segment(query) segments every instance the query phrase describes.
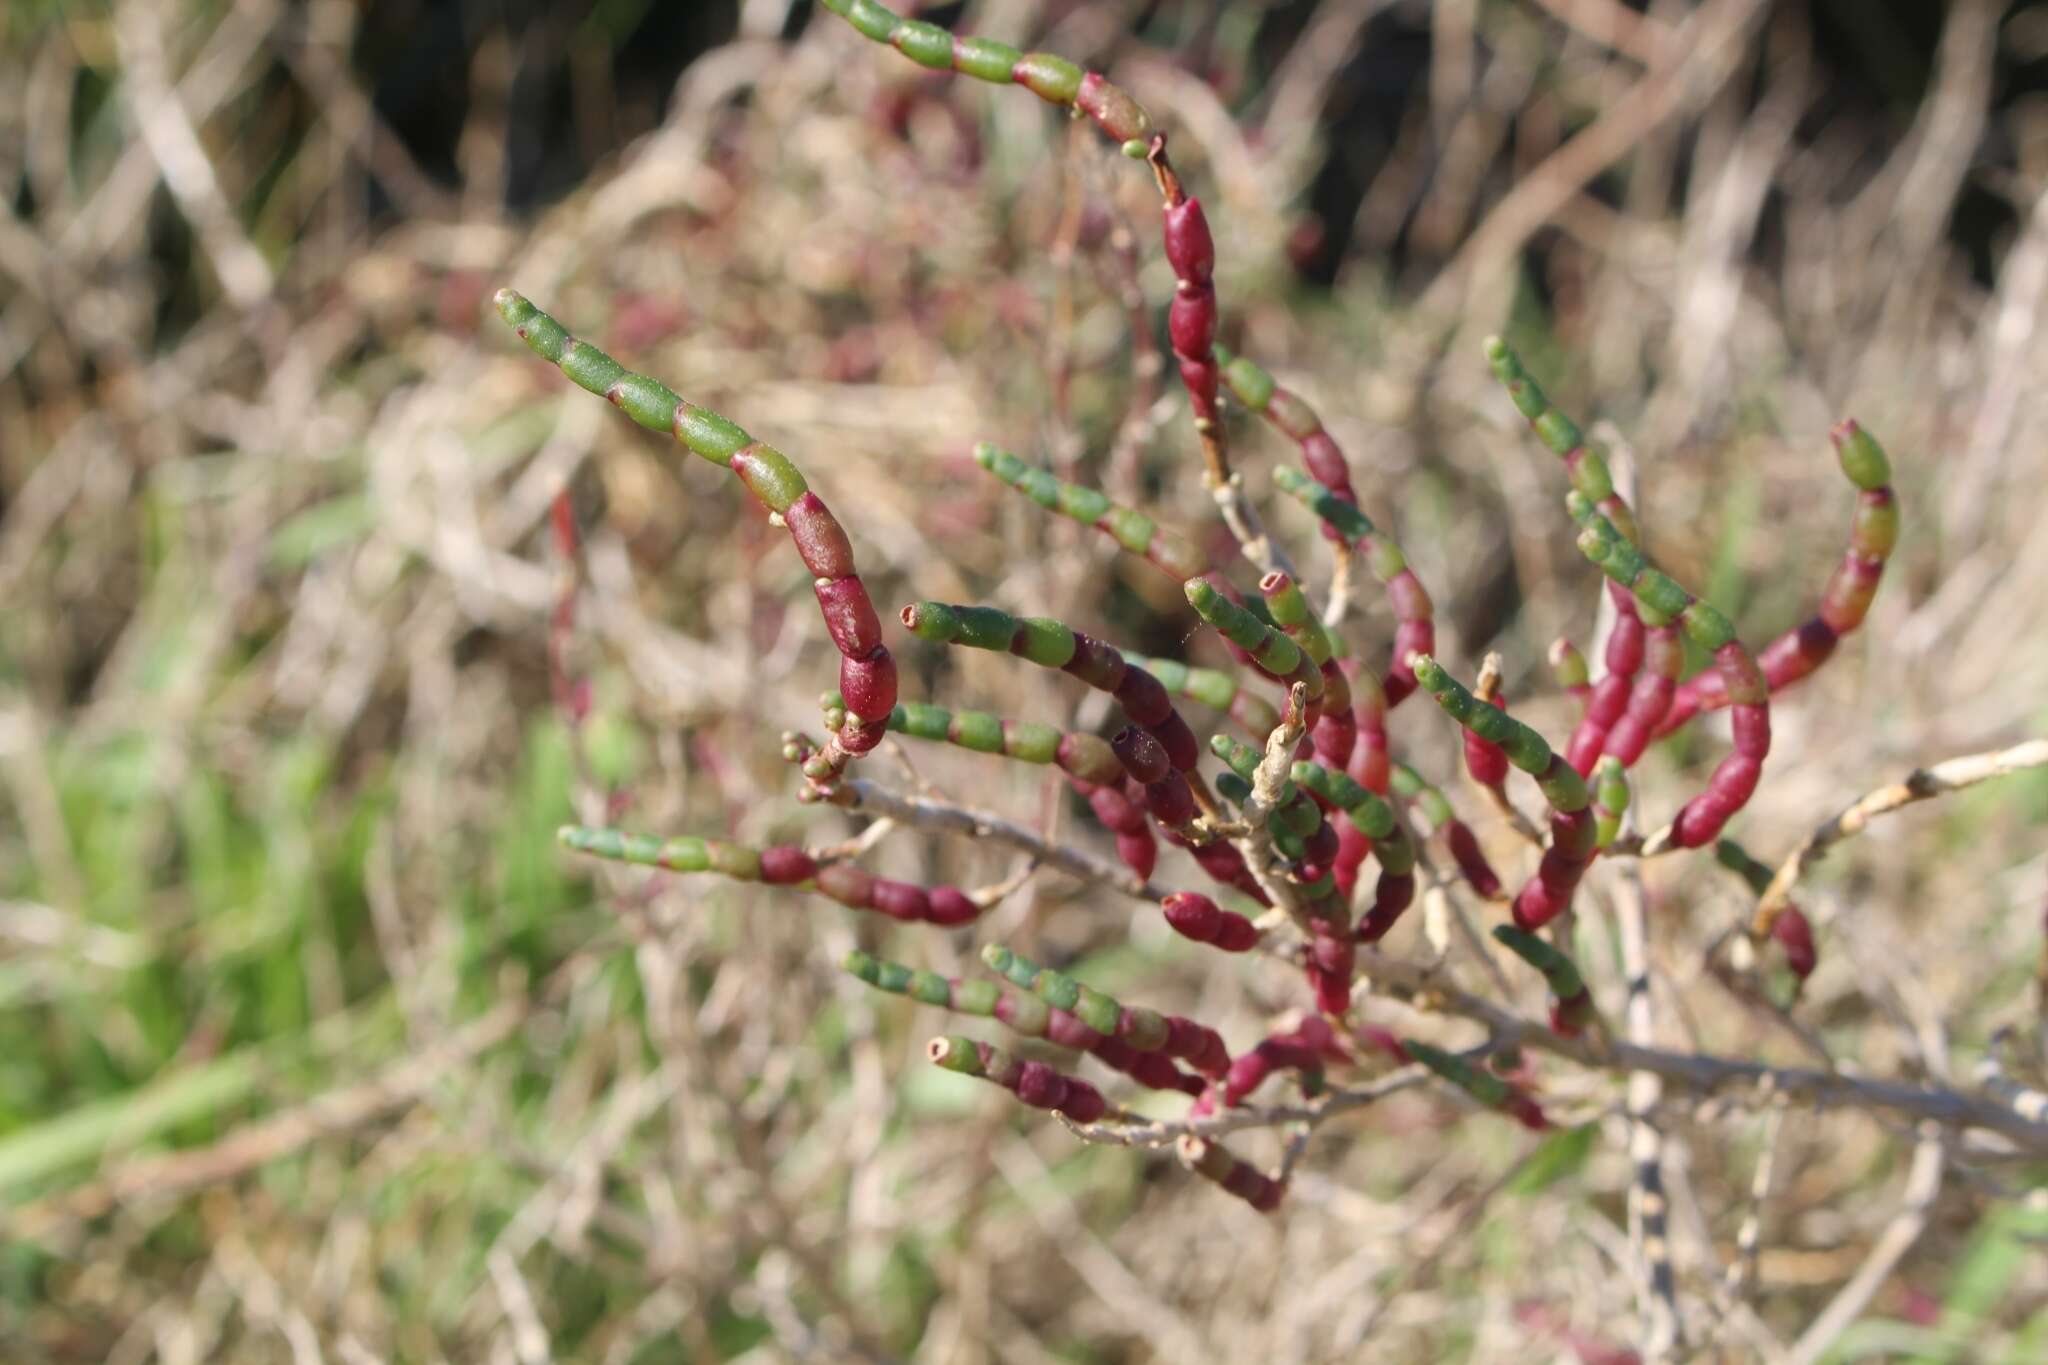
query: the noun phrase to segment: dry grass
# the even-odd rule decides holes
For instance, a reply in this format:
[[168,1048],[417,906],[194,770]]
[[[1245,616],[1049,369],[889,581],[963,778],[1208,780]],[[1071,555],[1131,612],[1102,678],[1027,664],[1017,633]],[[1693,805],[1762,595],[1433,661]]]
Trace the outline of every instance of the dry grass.
[[[661,122],[544,211],[501,210],[515,62],[503,31],[477,45],[455,184],[437,183],[374,111],[349,64],[349,7],[120,3],[107,10],[19,6],[1,20],[0,431],[0,1312],[0,1355],[22,1361],[917,1359],[923,1361],[1519,1360],[1635,1344],[1646,1302],[1629,1236],[1629,1125],[1620,1077],[1560,1067],[1549,1102],[1586,1129],[1541,1142],[1411,1088],[1321,1128],[1280,1215],[1261,1218],[1153,1154],[1092,1147],[922,1063],[935,1012],[866,992],[833,966],[856,942],[947,973],[970,970],[968,937],[900,932],[803,897],[570,862],[551,838],[561,820],[826,845],[861,822],[793,802],[779,732],[812,727],[834,667],[797,560],[721,476],[560,381],[487,317],[490,290],[509,283],[641,368],[795,454],[854,531],[878,606],[927,597],[1054,614],[1144,652],[1216,661],[1169,581],[991,484],[964,454],[976,438],[1044,454],[1220,544],[1178,394],[1134,382],[1126,232],[1154,321],[1168,287],[1144,176],[1022,95],[924,76],[828,22],[781,42],[782,3],[743,4],[741,36],[688,66]],[[1774,862],[1826,815],[1914,766],[2040,734],[2048,672],[2047,164],[2033,106],[1992,102],[1992,61],[2033,31],[1983,0],[1956,0],[1911,123],[1832,116],[1802,5],[1666,4],[1613,28],[1613,3],[1317,5],[1293,41],[1211,48],[1227,97],[1188,74],[1188,7],[1126,37],[1138,7],[988,0],[971,19],[1118,72],[1166,125],[1219,230],[1221,305],[1238,344],[1312,399],[1350,453],[1365,506],[1410,549],[1461,674],[1498,648],[1519,713],[1560,736],[1571,716],[1542,680],[1547,640],[1593,635],[1594,576],[1573,551],[1558,476],[1486,376],[1476,339],[1505,329],[1568,409],[1630,433],[1644,522],[1658,556],[1765,640],[1811,610],[1850,513],[1824,434],[1852,411],[1893,451],[1907,530],[1867,627],[1780,707],[1766,787],[1737,832]],[[2032,1360],[2048,1350],[2040,1168],[1979,1137],[1934,1140],[1891,1118],[1667,1092],[1657,1106],[1677,1303],[1701,1358]],[[1739,883],[1694,859],[1646,863],[1650,1042],[1966,1086],[1995,1029],[2017,1030],[2007,1065],[2038,1087],[2047,786],[2036,771],[1899,814],[1830,852],[1803,883],[1824,954],[1789,1027],[1722,985],[1705,949],[1750,912]],[[1120,901],[1041,871],[978,927],[1112,989],[1215,1021],[1241,1047],[1302,996],[1274,962],[1220,965]],[[1438,54],[1325,288],[1289,266],[1353,49],[1417,20]],[[888,746],[862,768],[1100,846],[1060,787],[968,754]],[[904,647],[904,692],[1086,728],[1101,707],[997,656]],[[1005,848],[896,830],[865,861],[879,872],[979,887],[1018,870]],[[1411,702],[1395,736],[1517,868],[1520,846],[1452,782],[1453,735]],[[1290,453],[1243,425],[1237,460],[1306,571],[1327,575],[1326,552],[1263,473]],[[1637,800],[1666,815],[1720,750],[1713,727],[1647,757]],[[1603,880],[1579,926],[1580,955],[1610,1016],[1622,1015],[1622,961]],[[591,719],[572,733],[550,703],[550,618],[565,587],[579,594],[561,670],[592,688]],[[1964,191],[2001,200],[2019,226],[1977,270],[1947,230]],[[1847,1336],[1821,1314],[1890,1228],[1907,1236]],[[567,489],[585,533],[579,569],[550,548],[548,510]],[[1470,1041],[1397,1003],[1372,1001],[1375,1021]],[[1727,1269],[1755,1204],[1754,1286]],[[1380,649],[1386,613],[1368,593],[1359,634]],[[1282,1134],[1232,1140],[1270,1167]],[[1388,946],[1421,952],[1420,912]]]

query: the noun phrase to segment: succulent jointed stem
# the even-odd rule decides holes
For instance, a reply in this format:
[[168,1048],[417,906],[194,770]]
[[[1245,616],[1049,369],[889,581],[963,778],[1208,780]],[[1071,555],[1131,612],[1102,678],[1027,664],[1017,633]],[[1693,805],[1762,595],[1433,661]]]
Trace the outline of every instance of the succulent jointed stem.
[[1626,587],[1658,625],[1676,621],[1690,638],[1712,654],[1732,708],[1734,751],[1717,766],[1706,790],[1682,808],[1672,825],[1671,839],[1679,847],[1696,848],[1711,842],[1754,792],[1770,747],[1769,689],[1755,660],[1741,643],[1729,619],[1651,565],[1641,552],[1580,492],[1573,491],[1566,504],[1581,528],[1578,547],[1614,582]]
[[1190,666],[1179,661],[1145,657],[1125,652],[1126,663],[1152,673],[1171,695],[1196,701],[1214,710],[1223,711],[1252,739],[1262,741],[1280,722],[1279,712],[1269,703],[1242,685],[1236,677],[1220,670]]
[[1357,736],[1358,722],[1354,713],[1349,678],[1335,657],[1334,639],[1313,612],[1301,590],[1289,575],[1277,571],[1263,575],[1259,587],[1274,623],[1301,648],[1322,675],[1324,684],[1320,716],[1313,729],[1313,740],[1318,759],[1339,771],[1347,767]]
[[528,347],[584,389],[604,397],[642,427],[669,432],[695,454],[734,473],[758,503],[782,519],[813,577],[819,608],[835,648],[841,653],[840,686],[853,720],[829,740],[808,777],[828,786],[852,759],[877,745],[897,694],[897,666],[881,639],[880,621],[859,576],[849,539],[838,521],[787,457],[721,416],[686,401],[658,381],[629,371],[596,346],[573,337],[560,323],[513,290],[501,289],[494,298],[499,313]]
[[[887,731],[923,740],[948,743],[971,751],[1002,756],[1028,763],[1056,766],[1072,777],[1091,783],[1120,783],[1125,770],[1109,744],[1097,737],[1030,722],[1013,722],[987,712],[951,709],[924,702],[898,702],[884,722]],[[845,704],[837,692],[824,694],[827,729],[836,729],[835,721]]]
[[1488,901],[1502,895],[1501,883],[1472,830],[1457,814],[1444,793],[1406,763],[1392,764],[1391,789],[1420,811],[1432,834],[1440,834],[1455,865],[1475,894]]
[[1128,553],[1141,557],[1181,582],[1210,572],[1208,559],[1187,536],[1160,526],[1146,514],[1121,505],[1094,489],[1064,481],[985,441],[975,446],[972,457],[984,470],[1048,510],[1103,531]]
[[1020,1060],[992,1045],[957,1035],[946,1035],[933,1039],[926,1048],[929,1059],[941,1068],[985,1080],[1007,1090],[1030,1107],[1056,1111],[1076,1123],[1093,1123],[1114,1112],[1094,1086],[1061,1073],[1041,1062]]
[[1549,1127],[1548,1121],[1530,1097],[1496,1075],[1474,1066],[1463,1058],[1430,1045],[1407,1039],[1403,1044],[1409,1056],[1469,1095],[1482,1106],[1506,1114],[1531,1129],[1540,1131]]
[[1375,888],[1374,903],[1361,922],[1357,936],[1361,942],[1373,943],[1384,937],[1413,899],[1415,850],[1398,816],[1385,800],[1347,776],[1304,759],[1295,763],[1290,774],[1295,783],[1318,799],[1343,812],[1352,826],[1370,842],[1371,853],[1380,861],[1381,873]]
[[1536,872],[1516,895],[1513,912],[1516,924],[1530,931],[1563,914],[1595,850],[1595,829],[1590,794],[1582,777],[1562,756],[1555,753],[1540,734],[1498,708],[1475,697],[1426,655],[1415,663],[1418,682],[1456,722],[1501,747],[1513,765],[1534,777],[1550,808],[1551,835]]
[[1595,814],[1595,840],[1598,847],[1605,848],[1617,838],[1631,800],[1631,790],[1623,760],[1612,754],[1601,757],[1593,772],[1593,807]]
[[1061,670],[1116,698],[1134,728],[1111,743],[1129,776],[1144,785],[1148,809],[1169,828],[1184,829],[1195,817],[1195,798],[1186,775],[1196,770],[1200,747],[1160,681],[1143,668],[1133,666],[1113,647],[1049,618],[1018,618],[991,606],[957,606],[927,601],[907,605],[900,614],[903,625],[920,639],[1014,654],[1040,666]]
[[1121,1041],[1090,1028],[1069,1012],[1060,1010],[1034,995],[1019,995],[989,981],[948,978],[854,950],[842,961],[843,969],[872,987],[964,1014],[995,1019],[1021,1036],[1043,1039],[1055,1045],[1089,1053],[1106,1065],[1153,1089],[1198,1095],[1207,1087],[1201,1079],[1179,1070],[1165,1054],[1139,1051]]
[[1056,1009],[1068,1012],[1094,1032],[1115,1039],[1140,1052],[1155,1052],[1187,1062],[1208,1077],[1221,1077],[1230,1066],[1230,1056],[1219,1035],[1207,1027],[1177,1015],[1164,1015],[1148,1009],[1129,1007],[1063,973],[1044,968],[1000,945],[988,944],[980,951],[983,962],[993,971]]
[[692,837],[662,839],[610,829],[565,825],[556,836],[564,847],[596,857],[679,872],[712,872],[733,879],[813,891],[850,908],[876,912],[907,922],[926,922],[950,927],[972,922],[983,909],[957,888],[947,886],[923,887],[876,876],[847,861],[822,864],[800,846],[780,845],[758,850],[726,842]]
[[[1802,982],[1817,966],[1817,950],[1810,921],[1798,906],[1788,900],[1770,925],[1771,936],[1785,952],[1789,968]],[[1725,838],[1715,841],[1716,862],[1743,880],[1754,895],[1763,897],[1773,880],[1774,870],[1755,858],[1738,842]]]
[[1352,500],[1346,500],[1321,481],[1284,466],[1274,472],[1275,485],[1304,504],[1345,541],[1364,553],[1370,571],[1386,590],[1396,621],[1392,655],[1382,686],[1388,707],[1396,705],[1415,689],[1411,656],[1431,653],[1435,646],[1434,608],[1432,598],[1415,575],[1397,541],[1380,531]]
[[1186,1167],[1262,1212],[1272,1212],[1282,1201],[1288,1187],[1233,1155],[1218,1142],[1188,1133],[1177,1140],[1177,1153]]
[[1293,639],[1246,608],[1232,602],[1212,584],[1199,578],[1184,583],[1184,594],[1199,616],[1225,639],[1247,651],[1260,668],[1290,684],[1302,683],[1307,695],[1307,714],[1302,718],[1305,726],[1312,728],[1318,717],[1326,685],[1323,673]]
[[1551,1016],[1553,1030],[1566,1037],[1578,1035],[1592,1020],[1595,1013],[1592,998],[1582,975],[1570,958],[1539,936],[1511,926],[1497,926],[1492,932],[1496,939],[1543,975],[1552,995]]
[[[1827,583],[1817,614],[1770,642],[1756,658],[1772,694],[1810,675],[1831,657],[1841,638],[1860,627],[1879,587],[1899,530],[1898,498],[1890,484],[1890,462],[1882,447],[1851,418],[1837,425],[1830,434],[1843,471],[1859,491],[1848,547]],[[1729,705],[1725,680],[1717,670],[1708,670],[1679,687],[1671,705],[1656,727],[1657,737],[1672,733],[1698,713]]]

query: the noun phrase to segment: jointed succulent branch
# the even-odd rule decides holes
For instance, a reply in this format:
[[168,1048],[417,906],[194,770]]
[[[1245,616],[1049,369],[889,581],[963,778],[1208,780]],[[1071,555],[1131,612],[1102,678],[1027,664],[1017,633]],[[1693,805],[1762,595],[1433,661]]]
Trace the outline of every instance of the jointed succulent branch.
[[1282,467],[1274,472],[1275,485],[1303,503],[1348,544],[1362,551],[1371,572],[1385,586],[1396,621],[1392,655],[1382,686],[1388,707],[1396,706],[1416,687],[1410,657],[1433,652],[1435,645],[1434,605],[1431,597],[1415,575],[1397,541],[1380,531],[1356,504],[1323,483],[1291,468]]
[[561,324],[514,291],[505,288],[496,294],[496,309],[528,347],[584,389],[604,397],[642,427],[667,432],[699,456],[734,473],[751,495],[786,526],[814,579],[814,589],[829,635],[841,655],[840,689],[852,718],[832,736],[806,773],[822,788],[831,786],[852,758],[877,745],[897,694],[897,666],[881,639],[881,625],[856,568],[850,541],[841,525],[787,457],[721,416],[682,399],[657,380],[631,372],[589,342],[572,337]]
[[999,945],[989,944],[982,947],[981,960],[993,971],[1057,1009],[1066,1011],[1095,1032],[1115,1039],[1140,1052],[1156,1052],[1188,1063],[1207,1076],[1219,1077],[1227,1071],[1231,1058],[1219,1035],[1207,1027],[1177,1015],[1163,1015],[1147,1009],[1129,1007],[1067,975],[1042,967]]
[[[897,703],[883,723],[888,731],[923,740],[948,743],[975,752],[998,755],[1029,763],[1054,765],[1074,778],[1093,783],[1117,783],[1125,771],[1109,744],[1093,736],[1030,722],[1012,722],[986,712],[948,709],[928,702]],[[836,730],[844,718],[844,703],[839,693],[826,693],[822,700],[827,729]]]
[[822,864],[800,846],[778,845],[759,850],[690,836],[665,840],[608,829],[566,826],[557,832],[563,846],[592,856],[679,872],[712,872],[734,879],[814,891],[850,908],[877,912],[899,920],[955,926],[973,922],[983,909],[957,888],[946,886],[924,887],[875,876],[849,862]]
[[1474,893],[1487,900],[1498,898],[1502,892],[1500,879],[1485,856],[1472,829],[1459,818],[1445,795],[1408,764],[1396,763],[1392,769],[1391,783],[1393,791],[1415,807],[1427,822],[1432,835],[1441,835],[1455,865]]
[[1069,1011],[1059,1009],[1035,995],[1018,995],[988,981],[950,979],[922,969],[915,969],[855,950],[842,962],[843,969],[874,988],[968,1015],[995,1019],[1018,1034],[1091,1054],[1108,1066],[1153,1089],[1199,1095],[1206,1088],[1203,1081],[1180,1070],[1167,1055],[1157,1050],[1140,1050],[1121,1039],[1089,1027]]
[[1630,590],[1648,623],[1659,627],[1676,620],[1688,636],[1713,656],[1732,707],[1734,751],[1717,766],[1706,790],[1681,809],[1671,828],[1671,841],[1679,847],[1697,848],[1711,842],[1754,792],[1770,747],[1769,691],[1756,663],[1725,616],[1655,568],[1580,491],[1569,496],[1568,509],[1581,527],[1580,550],[1614,582]]
[[1534,777],[1550,808],[1551,835],[1535,874],[1518,892],[1514,902],[1515,923],[1525,929],[1537,929],[1568,909],[1578,883],[1595,851],[1595,825],[1588,788],[1576,770],[1550,747],[1541,735],[1495,706],[1479,701],[1433,660],[1423,655],[1414,662],[1418,682],[1456,722],[1501,748],[1513,765]]
[[1536,1131],[1547,1129],[1549,1124],[1540,1107],[1528,1095],[1492,1073],[1476,1066],[1461,1057],[1424,1043],[1408,1039],[1404,1045],[1407,1053],[1441,1078],[1463,1091],[1484,1108],[1495,1110]]
[[1055,1111],[1076,1123],[1094,1123],[1116,1112],[1091,1084],[1062,1074],[1044,1063],[1018,1059],[991,1045],[955,1034],[933,1038],[926,1051],[930,1060],[941,1068],[985,1080],[1006,1090],[1031,1107]]
[[[1772,641],[1756,658],[1772,694],[1812,673],[1831,656],[1841,638],[1860,626],[1879,587],[1885,564],[1897,540],[1899,516],[1887,455],[1879,444],[1852,419],[1841,422],[1830,434],[1844,473],[1859,491],[1848,548],[1829,580],[1816,615]],[[1717,671],[1709,671],[1682,685],[1655,733],[1670,734],[1698,712],[1726,707],[1730,700],[1725,681]]]
[[1154,675],[1171,695],[1196,701],[1214,710],[1225,712],[1252,739],[1262,741],[1280,722],[1279,713],[1270,703],[1241,684],[1237,678],[1220,670],[1191,666],[1175,660],[1142,657],[1126,651],[1124,657],[1131,666],[1142,668]]
[[1125,551],[1149,561],[1180,582],[1209,573],[1208,561],[1194,543],[1179,533],[1162,527],[1143,513],[1116,503],[1096,490],[1060,480],[985,441],[974,448],[973,457],[982,468],[1048,510],[1105,532]]
[[1569,957],[1538,936],[1510,926],[1497,926],[1493,931],[1494,938],[1543,975],[1551,993],[1551,1020],[1553,1029],[1562,1035],[1573,1036],[1583,1031],[1595,1017],[1594,1005],[1583,977]]

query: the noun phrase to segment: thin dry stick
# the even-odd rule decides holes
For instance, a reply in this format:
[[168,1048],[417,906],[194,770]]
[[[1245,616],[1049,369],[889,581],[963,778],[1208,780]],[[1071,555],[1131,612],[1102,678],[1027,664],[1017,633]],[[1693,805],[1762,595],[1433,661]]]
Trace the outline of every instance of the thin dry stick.
[[1268,820],[1287,787],[1297,747],[1304,734],[1307,697],[1305,685],[1296,682],[1291,689],[1283,721],[1269,734],[1262,759],[1254,775],[1251,795],[1243,807],[1244,821],[1250,832],[1234,841],[1256,880],[1276,907],[1283,910],[1304,934],[1313,933],[1306,905],[1293,882],[1281,871],[1281,860],[1273,845]]
[[1900,781],[1869,792],[1813,830],[1780,866],[1757,903],[1751,925],[1752,938],[1766,941],[1805,868],[1834,844],[1858,834],[1876,817],[1909,805],[2019,771],[2048,766],[2048,740],[2035,740],[2002,750],[1955,758],[1924,769],[1915,769]]
[[1104,885],[1140,900],[1156,903],[1168,892],[1136,877],[1127,867],[1083,850],[1047,841],[1028,828],[995,814],[962,806],[934,797],[900,793],[863,778],[842,779],[833,803],[887,817],[899,823],[1006,843],[1085,882]]
[[1924,1230],[1932,1204],[1939,1193],[1946,1164],[1942,1132],[1937,1124],[1923,1124],[1904,1188],[1901,1207],[1874,1244],[1866,1260],[1791,1348],[1786,1365],[1814,1365],[1838,1340],[1843,1332],[1853,1324]]
[[[1669,1244],[1668,1205],[1662,1170],[1663,1136],[1653,1115],[1662,1098],[1662,1081],[1656,1072],[1640,1068],[1629,1073],[1626,1102],[1630,1130],[1629,1151],[1634,1170],[1628,1204],[1631,1241],[1646,1297],[1642,1327],[1642,1350],[1646,1362],[1670,1360],[1682,1344],[1683,1334]],[[1617,880],[1614,895],[1627,989],[1624,1024],[1629,1042],[1642,1047],[1654,1046],[1655,1032],[1651,997],[1645,897],[1638,867],[1625,864]]]
[[1725,1272],[1724,1282],[1727,1298],[1736,1304],[1746,1299],[1756,1280],[1760,1247],[1762,1214],[1774,1180],[1776,1160],[1786,1112],[1781,1105],[1774,1105],[1764,1114],[1758,1159],[1752,1177],[1748,1209],[1738,1231],[1734,1256]]
[[1329,1119],[1364,1108],[1389,1095],[1423,1084],[1432,1074],[1419,1065],[1405,1066],[1357,1087],[1333,1091],[1305,1104],[1237,1108],[1190,1119],[1138,1123],[1077,1125],[1062,1119],[1075,1135],[1086,1142],[1119,1146],[1170,1147],[1184,1136],[1209,1137],[1298,1123],[1312,1130]]
[[2019,1153],[2029,1156],[2048,1155],[2048,1125],[2021,1117],[1995,1098],[1936,1085],[1854,1076],[1846,1072],[1782,1066],[1703,1053],[1678,1053],[1625,1041],[1561,1037],[1544,1022],[1523,1018],[1446,984],[1435,969],[1361,949],[1360,972],[1386,989],[1421,999],[1435,1009],[1480,1023],[1492,1034],[1491,1048],[1517,1046],[1563,1056],[1593,1069],[1609,1071],[1648,1071],[1701,1096],[1768,1090],[1776,1097],[1811,1108],[1879,1110],[1950,1126],[1983,1128],[2009,1138]]

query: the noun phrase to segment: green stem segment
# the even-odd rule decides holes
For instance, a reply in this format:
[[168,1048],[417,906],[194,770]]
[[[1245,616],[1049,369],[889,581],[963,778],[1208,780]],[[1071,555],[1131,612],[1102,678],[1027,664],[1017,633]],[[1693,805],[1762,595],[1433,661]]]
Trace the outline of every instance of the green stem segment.
[[1038,52],[1024,53],[991,39],[956,36],[932,23],[900,17],[873,0],[821,0],[826,9],[842,18],[865,37],[894,47],[919,65],[934,70],[951,70],[989,83],[1021,85],[1049,103],[1074,109],[1090,118],[1110,139],[1124,145],[1135,157],[1144,155],[1143,141],[1152,131],[1151,119],[1134,99],[1099,75],[1056,55]]
[[1543,976],[1551,992],[1551,1021],[1554,1030],[1564,1036],[1575,1036],[1589,1025],[1595,1014],[1593,1002],[1582,974],[1568,956],[1538,936],[1510,926],[1498,926],[1492,931],[1495,938]]
[[1405,554],[1393,538],[1382,533],[1358,507],[1325,484],[1295,469],[1284,467],[1275,471],[1274,484],[1309,508],[1344,540],[1363,552],[1370,570],[1387,591],[1396,622],[1392,656],[1382,685],[1388,707],[1395,706],[1416,688],[1411,656],[1432,653],[1435,643],[1433,600],[1409,566]]
[[1463,1090],[1482,1106],[1508,1115],[1532,1130],[1540,1131],[1549,1128],[1548,1121],[1530,1097],[1492,1073],[1473,1066],[1463,1058],[1419,1041],[1406,1040],[1403,1044],[1406,1053],[1441,1078]]
[[874,988],[971,1016],[996,1019],[1017,1034],[1094,1055],[1105,1064],[1151,1088],[1199,1096],[1206,1088],[1205,1082],[1180,1070],[1162,1052],[1141,1053],[1122,1041],[1089,1028],[1072,1014],[1054,1007],[1034,995],[1019,995],[989,981],[946,978],[934,972],[911,968],[855,949],[843,960],[843,969]]
[[1567,498],[1568,509],[1582,528],[1578,544],[1583,553],[1662,621],[1676,621],[1686,635],[1712,654],[1731,706],[1734,750],[1718,765],[1705,790],[1682,809],[1673,823],[1673,840],[1679,847],[1696,848],[1711,842],[1754,792],[1770,747],[1769,689],[1762,672],[1726,616],[1655,568],[1582,493],[1576,491]]
[[494,299],[499,313],[528,347],[584,389],[604,397],[642,427],[667,432],[707,461],[732,471],[759,504],[782,519],[814,579],[814,589],[828,632],[841,655],[840,688],[854,719],[833,737],[806,771],[813,781],[828,787],[851,759],[877,745],[897,694],[897,666],[881,639],[880,621],[857,571],[849,539],[841,525],[787,457],[720,415],[684,400],[655,379],[631,372],[599,348],[570,334],[565,327],[515,291],[502,288]]
[[1020,1060],[992,1045],[956,1034],[934,1038],[927,1046],[928,1059],[943,1069],[985,1080],[1007,1090],[1028,1106],[1055,1111],[1078,1123],[1094,1123],[1113,1112],[1102,1095],[1090,1084],[1064,1075],[1041,1062]]
[[1360,924],[1357,938],[1369,944],[1382,939],[1413,900],[1415,851],[1406,830],[1390,804],[1349,777],[1308,760],[1298,760],[1291,769],[1292,781],[1329,807],[1343,812],[1350,824],[1370,842],[1370,852],[1381,864],[1381,874],[1375,886],[1374,903]]
[[1220,1077],[1229,1069],[1230,1057],[1218,1033],[1186,1018],[1128,1006],[1064,974],[1044,968],[1004,947],[990,943],[981,950],[982,960],[991,970],[1055,1008],[1070,1013],[1086,1027],[1106,1037],[1114,1038],[1141,1052],[1156,1052],[1185,1061],[1207,1076]]
[[1143,513],[1116,503],[1096,490],[1064,481],[985,441],[974,448],[973,457],[982,468],[1048,510],[1105,532],[1125,551],[1147,560],[1180,582],[1208,573],[1208,560],[1189,538],[1159,525]]
[[1014,654],[1038,665],[1063,671],[1115,697],[1133,724],[1111,744],[1129,777],[1144,787],[1148,810],[1168,828],[1185,829],[1197,814],[1193,792],[1186,777],[1199,763],[1199,745],[1160,681],[1144,668],[1131,665],[1117,649],[1050,618],[1017,618],[994,607],[953,605],[928,601],[907,605],[900,614],[903,625],[920,639]]
[[1445,794],[1406,763],[1393,763],[1390,774],[1391,789],[1421,813],[1433,835],[1440,835],[1460,873],[1476,894],[1489,901],[1503,894],[1500,879],[1486,858],[1472,829],[1459,818]]
[[[1109,784],[1121,782],[1125,770],[1108,743],[1096,737],[1036,723],[1009,721],[987,712],[950,709],[926,702],[899,702],[885,721],[888,731],[931,742],[945,742],[974,752],[999,755],[1023,762],[1056,766],[1071,776],[1090,783]],[[822,696],[826,728],[835,729],[844,719],[844,703],[839,693],[833,692]]]
[[1613,755],[1607,755],[1600,759],[1593,772],[1593,807],[1595,814],[1595,839],[1597,847],[1605,849],[1618,837],[1621,825],[1631,801],[1631,790],[1623,760]]
[[821,864],[800,846],[781,845],[760,849],[695,837],[663,839],[605,828],[565,826],[558,831],[558,841],[567,848],[596,857],[684,873],[711,872],[733,879],[813,891],[852,909],[877,912],[902,921],[958,926],[978,918],[983,908],[952,886],[922,887],[877,876],[847,862]]
[[1540,734],[1501,709],[1474,696],[1434,660],[1425,656],[1416,661],[1417,680],[1442,709],[1467,730],[1499,746],[1514,766],[1533,776],[1550,807],[1551,837],[1534,876],[1517,892],[1513,911],[1516,923],[1524,929],[1535,930],[1564,912],[1595,851],[1595,829],[1586,782],[1564,758],[1554,752]]
[[[1828,582],[1816,615],[1774,640],[1756,656],[1772,694],[1808,676],[1830,658],[1841,638],[1862,625],[1898,536],[1899,515],[1888,456],[1877,442],[1852,419],[1840,423],[1831,434],[1842,470],[1859,491],[1849,544]],[[1730,698],[1720,671],[1711,669],[1681,686],[1655,732],[1660,736],[1671,733],[1697,713],[1729,705]]]

